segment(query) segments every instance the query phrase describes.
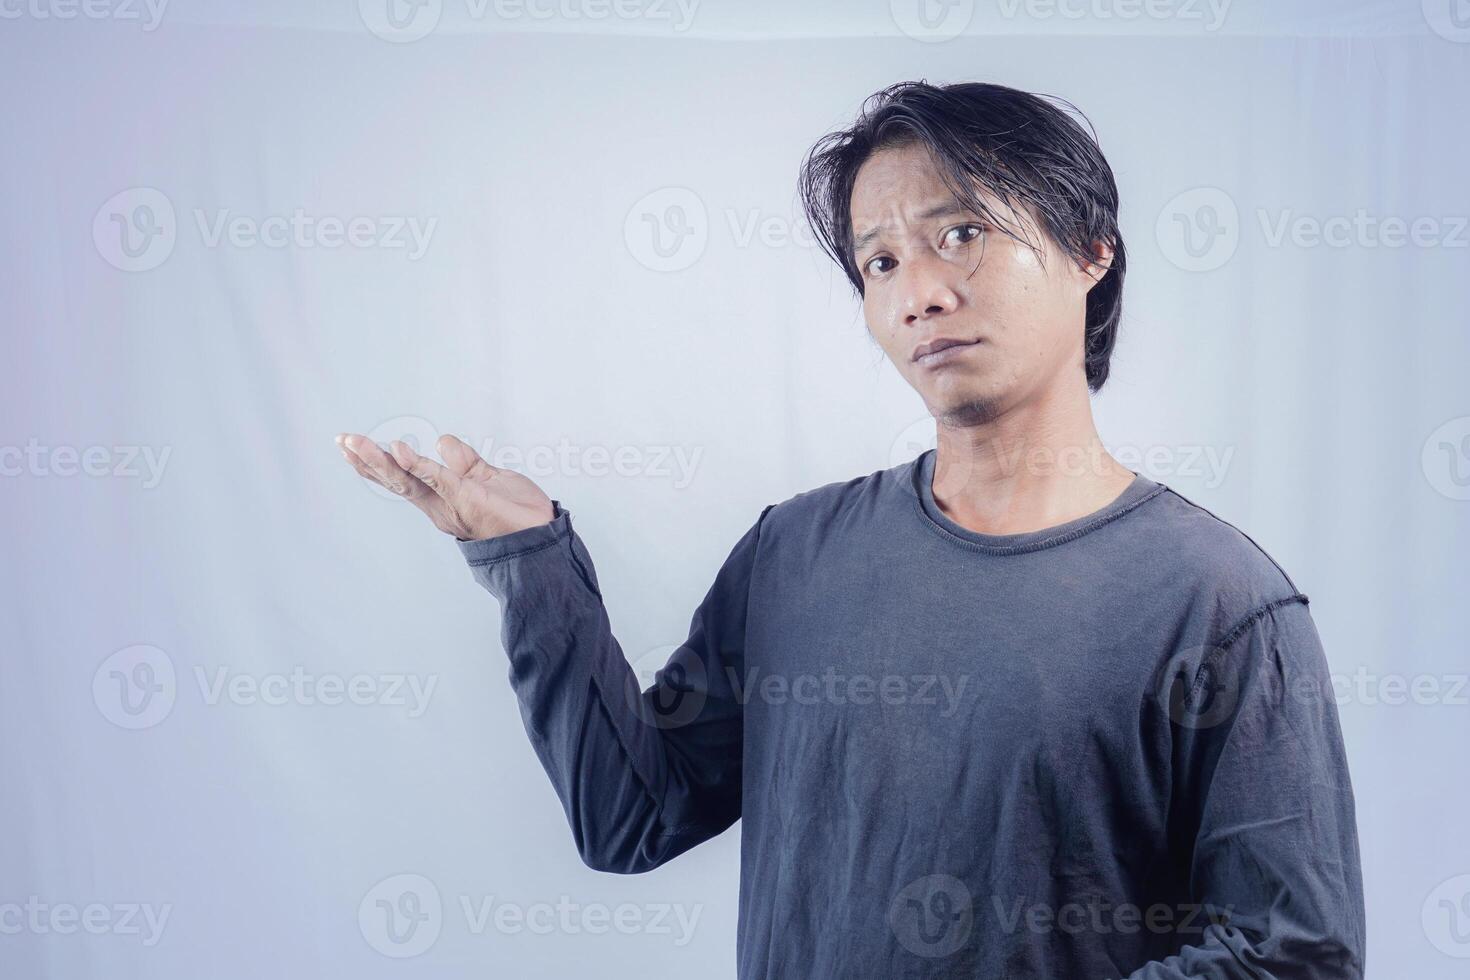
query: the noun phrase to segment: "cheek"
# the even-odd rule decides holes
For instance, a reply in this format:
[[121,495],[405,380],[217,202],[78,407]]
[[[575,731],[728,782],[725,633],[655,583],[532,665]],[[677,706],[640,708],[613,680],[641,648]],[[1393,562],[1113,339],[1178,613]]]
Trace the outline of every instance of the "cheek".
[[1004,262],[991,265],[988,269],[988,291],[995,305],[1010,310],[1023,309],[1035,303],[1043,293],[1040,284],[1045,272],[1029,249],[1014,247],[1006,251]]
[[1007,253],[1005,263],[982,268],[989,272],[977,294],[977,306],[983,306],[985,318],[992,329],[1024,348],[1042,348],[1050,345],[1049,327],[1056,319],[1056,299],[1047,278],[1047,269],[1028,248],[1015,248]]
[[1040,259],[1034,251],[1030,248],[1013,244],[1009,252],[1009,257],[1012,264],[1019,271],[1025,272],[1032,271],[1039,273],[1042,268]]
[[866,290],[863,301],[864,317],[871,333],[886,345],[895,332],[900,315],[898,303],[891,293],[870,287]]

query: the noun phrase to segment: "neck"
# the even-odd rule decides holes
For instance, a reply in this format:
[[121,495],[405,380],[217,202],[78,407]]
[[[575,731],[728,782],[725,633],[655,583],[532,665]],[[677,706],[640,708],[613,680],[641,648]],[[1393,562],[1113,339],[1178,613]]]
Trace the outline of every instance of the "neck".
[[972,531],[991,534],[1014,534],[1040,530],[1083,517],[1112,503],[1135,478],[1135,474],[1115,460],[1103,446],[1092,416],[1090,399],[1085,384],[1059,387],[980,422],[964,423],[940,419],[932,491],[936,503],[951,520]]

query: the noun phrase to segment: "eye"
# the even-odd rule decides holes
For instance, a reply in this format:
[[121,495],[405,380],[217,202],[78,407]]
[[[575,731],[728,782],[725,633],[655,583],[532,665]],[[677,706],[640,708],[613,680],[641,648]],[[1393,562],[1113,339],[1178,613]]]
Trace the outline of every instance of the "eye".
[[966,223],[949,228],[944,233],[941,247],[963,246],[971,243],[982,237],[984,233],[984,226],[976,223]]
[[864,273],[869,276],[873,276],[880,275],[891,270],[892,266],[880,267],[880,263],[894,263],[892,256],[880,255],[872,258],[867,261],[864,266]]

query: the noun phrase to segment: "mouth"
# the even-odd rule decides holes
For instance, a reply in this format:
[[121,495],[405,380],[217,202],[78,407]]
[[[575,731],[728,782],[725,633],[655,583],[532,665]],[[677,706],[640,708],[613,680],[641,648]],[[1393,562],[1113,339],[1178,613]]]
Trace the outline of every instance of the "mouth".
[[981,343],[981,339],[963,340],[951,338],[938,338],[915,349],[912,358],[913,362],[926,366],[941,363],[959,354],[962,350],[976,346]]

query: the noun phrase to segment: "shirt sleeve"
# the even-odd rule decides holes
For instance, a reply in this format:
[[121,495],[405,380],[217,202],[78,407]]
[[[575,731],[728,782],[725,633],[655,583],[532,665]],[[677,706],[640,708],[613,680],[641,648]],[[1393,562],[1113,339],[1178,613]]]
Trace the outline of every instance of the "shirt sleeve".
[[693,616],[688,635],[644,692],[611,629],[591,558],[560,501],[553,501],[554,516],[550,523],[485,540],[458,542],[477,582],[498,599],[502,613],[501,639],[510,663],[509,674],[527,734],[562,803],[582,860],[593,869],[626,874],[647,872],[730,827],[741,813],[743,706],[739,698],[749,582],[765,510],[734,547]]
[[1327,663],[1304,596],[1298,595],[1259,608],[1196,659],[1187,697],[1174,699],[1169,714],[1174,741],[1175,809],[1190,850],[1189,879],[1193,899],[1206,909],[1204,929],[1175,955],[1143,965],[1128,980],[1182,980],[1188,978],[1272,980],[1356,980],[1364,975],[1365,918],[1353,795]]

